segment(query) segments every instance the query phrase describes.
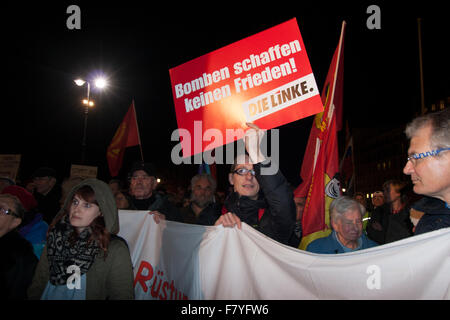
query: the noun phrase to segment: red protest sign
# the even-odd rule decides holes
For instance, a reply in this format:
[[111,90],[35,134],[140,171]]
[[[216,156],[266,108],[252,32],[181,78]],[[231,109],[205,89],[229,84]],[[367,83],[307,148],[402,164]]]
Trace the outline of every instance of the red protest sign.
[[[292,19],[281,24],[192,60],[169,70],[178,125],[179,129],[186,129],[194,139],[180,139],[184,158],[243,138],[244,130],[238,129],[247,129],[246,122],[253,122],[262,129],[270,129],[323,111],[322,103],[296,19]],[[195,140],[202,142],[195,145]]]

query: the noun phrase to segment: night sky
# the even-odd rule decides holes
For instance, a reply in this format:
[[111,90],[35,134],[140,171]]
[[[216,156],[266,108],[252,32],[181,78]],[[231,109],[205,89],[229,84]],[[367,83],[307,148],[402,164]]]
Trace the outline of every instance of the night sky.
[[[80,164],[83,126],[83,108],[80,101],[86,94],[86,88],[76,86],[72,81],[78,77],[92,77],[101,72],[109,78],[110,86],[103,92],[91,92],[97,106],[89,112],[87,138],[87,165],[99,166],[99,179],[110,179],[106,161],[106,148],[134,98],[145,160],[156,163],[162,175],[169,174],[188,179],[198,169],[193,165],[173,166],[170,159],[170,151],[178,143],[170,141],[171,134],[177,127],[168,70],[197,57],[296,17],[318,86],[321,91],[339,37],[342,19],[347,21],[344,70],[344,121],[348,121],[350,128],[396,126],[408,121],[420,110],[420,92],[417,18],[422,17],[423,54],[426,104],[430,104],[450,96],[448,52],[449,26],[443,4],[427,1],[417,4],[408,2],[392,4],[384,1],[358,2],[331,5],[322,1],[277,1],[270,4],[234,2],[214,2],[193,4],[121,1],[122,2],[83,2],[40,3],[6,5],[1,20],[3,75],[2,116],[0,154],[22,154],[20,177],[24,180],[39,166],[46,165],[57,169],[61,178],[68,175],[71,163]],[[311,124],[312,117],[280,127],[280,169],[294,186],[300,183],[299,172]],[[366,27],[367,7],[375,3],[381,8],[381,30],[370,30]],[[66,28],[67,6],[77,4],[81,10],[81,30],[70,30]],[[132,161],[140,159],[138,147],[127,150],[122,177]]]

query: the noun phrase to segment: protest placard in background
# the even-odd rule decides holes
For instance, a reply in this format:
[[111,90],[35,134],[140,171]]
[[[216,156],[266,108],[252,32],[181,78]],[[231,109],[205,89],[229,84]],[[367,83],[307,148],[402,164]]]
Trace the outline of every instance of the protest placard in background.
[[[246,122],[253,122],[262,129],[270,129],[323,111],[322,103],[296,19],[292,19],[281,24],[192,60],[169,70],[178,128],[188,130],[192,138],[181,141],[184,158],[237,140],[243,137]],[[219,134],[223,139],[212,139],[210,134],[204,139],[204,133],[208,130],[214,130],[214,135]],[[201,139],[201,146],[194,146],[194,139]],[[230,134],[230,130],[235,130],[234,134]]]
[[1,155],[0,156],[0,177],[8,178],[13,180],[15,181],[16,179],[20,164],[21,159],[21,155],[19,154],[3,154]]
[[70,177],[81,177],[86,179],[89,178],[97,178],[97,173],[98,169],[96,166],[92,166],[80,165],[72,164],[71,167],[70,173]]

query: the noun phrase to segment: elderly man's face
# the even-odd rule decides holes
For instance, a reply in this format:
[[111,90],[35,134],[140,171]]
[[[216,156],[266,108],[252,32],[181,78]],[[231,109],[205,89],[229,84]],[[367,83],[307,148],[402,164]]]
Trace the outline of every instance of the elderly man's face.
[[204,208],[213,201],[213,190],[210,182],[205,178],[199,178],[195,183],[192,188],[192,194],[191,198],[192,202],[196,204],[199,208]]
[[357,209],[350,209],[339,218],[335,221],[332,222],[333,228],[339,236],[348,241],[355,241],[361,237],[362,233],[363,226],[361,212]]
[[[444,200],[445,196],[450,194],[450,151],[445,151],[436,156],[428,156],[428,157],[407,162],[403,170],[404,174],[411,176],[411,179],[414,186],[413,189],[415,193],[429,196]],[[418,130],[411,140],[408,152],[409,155],[427,152],[433,150],[430,140],[432,131],[430,125],[427,125]]]
[[131,178],[130,185],[130,195],[134,196],[137,199],[146,199],[151,197],[153,191],[156,187],[156,181],[155,177],[148,175],[145,171],[141,170],[136,170],[133,174]]

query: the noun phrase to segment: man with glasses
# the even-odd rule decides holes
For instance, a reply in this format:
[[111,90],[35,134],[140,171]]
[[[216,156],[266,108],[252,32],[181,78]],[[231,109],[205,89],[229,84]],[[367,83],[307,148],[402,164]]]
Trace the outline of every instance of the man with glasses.
[[306,250],[310,252],[322,254],[336,254],[357,251],[377,246],[377,243],[367,238],[367,237],[363,231],[363,224],[362,219],[365,213],[365,207],[352,198],[346,196],[342,196],[332,201],[330,208],[330,220],[333,231],[329,236],[312,241],[308,246]]
[[414,209],[425,213],[419,221],[415,229],[415,234],[419,234],[443,228],[450,227],[450,107],[438,112],[427,114],[413,120],[406,128],[405,132],[410,141],[407,162],[403,170],[406,175],[410,175],[414,186],[413,189],[415,193],[423,195],[425,197],[412,205]]
[[32,245],[17,232],[17,228],[21,223],[24,217],[25,210],[17,197],[7,194],[0,194],[0,289],[0,299],[18,299],[22,300],[26,298],[26,291],[31,282],[34,272],[38,260],[33,251]]
[[130,210],[149,210],[149,213],[154,215],[154,219],[158,224],[161,219],[165,219],[182,222],[181,217],[176,207],[168,200],[167,196],[161,194],[155,191],[157,184],[155,167],[151,163],[136,162],[133,165],[129,173],[129,182],[130,184],[129,193],[131,197]]
[[241,221],[246,223],[271,238],[284,244],[288,244],[294,230],[295,224],[296,211],[291,188],[283,175],[279,170],[274,174],[263,174],[263,169],[271,166],[270,161],[264,157],[259,148],[264,132],[252,123],[248,124],[251,129],[247,131],[244,138],[247,155],[239,155],[232,166],[229,175],[229,180],[234,192],[229,195],[225,201],[221,216],[214,225],[223,224],[224,227],[241,227]]

